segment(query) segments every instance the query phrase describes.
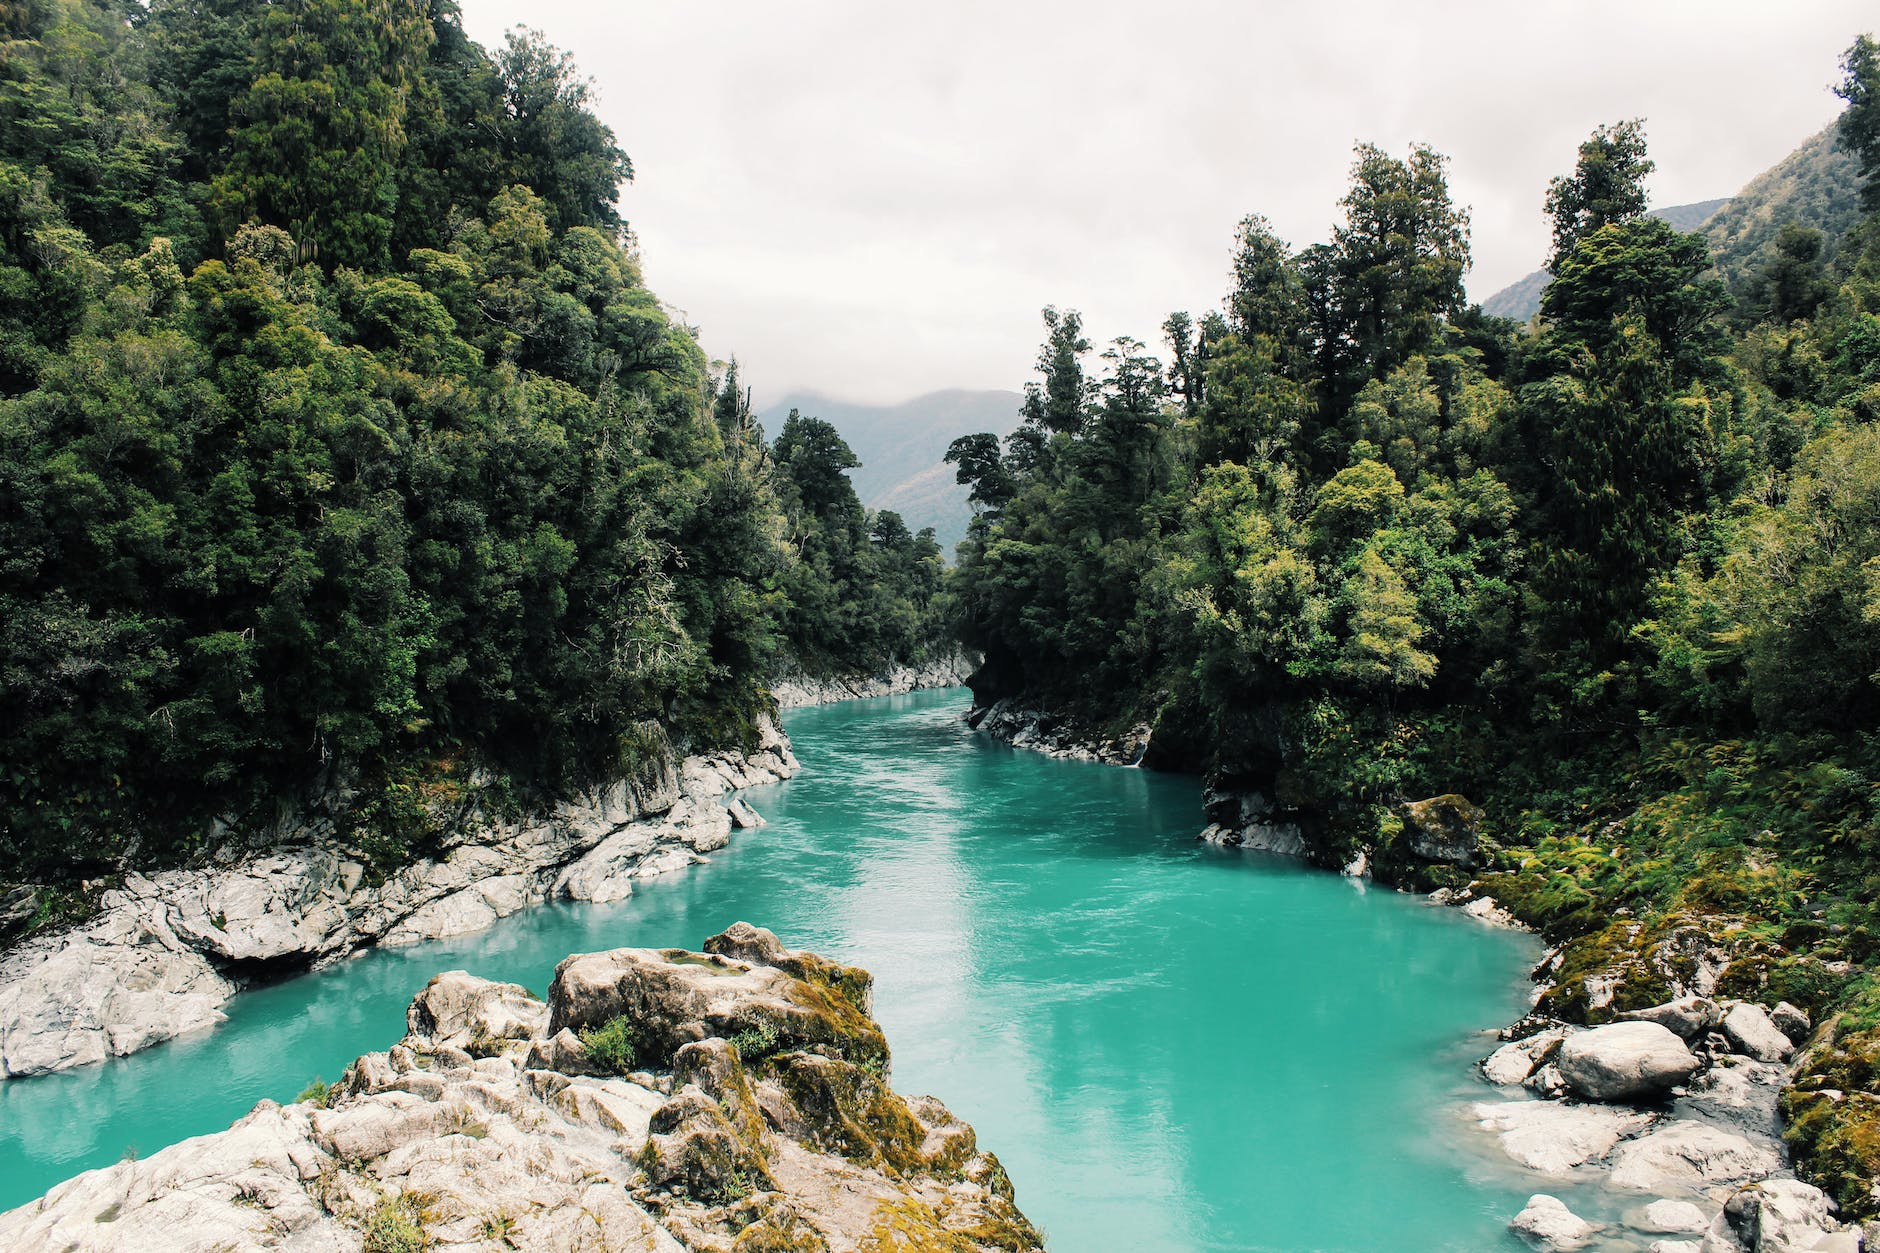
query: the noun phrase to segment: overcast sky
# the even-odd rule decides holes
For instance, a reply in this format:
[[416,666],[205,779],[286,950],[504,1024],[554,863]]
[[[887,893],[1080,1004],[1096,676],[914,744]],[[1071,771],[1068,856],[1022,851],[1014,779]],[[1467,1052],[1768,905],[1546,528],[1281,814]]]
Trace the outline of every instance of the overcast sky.
[[1029,375],[1045,303],[1081,309],[1094,339],[1127,333],[1152,342],[1167,311],[1219,306],[1234,222],[1258,211],[1295,247],[1328,237],[1359,139],[1400,155],[1417,140],[1450,155],[1452,196],[1472,209],[1476,300],[1536,268],[1547,248],[1544,190],[1595,124],[1642,116],[1658,168],[1651,184],[1655,206],[1726,196],[1834,118],[1838,57],[1858,32],[1880,25],[1874,8],[1848,0],[1444,0],[1123,4],[1073,0],[911,5],[853,0],[462,0],[470,34],[491,47],[522,23],[575,53],[637,174],[622,196],[653,289],[697,327],[714,357],[738,356],[762,403],[801,388],[859,401],[895,402],[941,387],[1019,387]]

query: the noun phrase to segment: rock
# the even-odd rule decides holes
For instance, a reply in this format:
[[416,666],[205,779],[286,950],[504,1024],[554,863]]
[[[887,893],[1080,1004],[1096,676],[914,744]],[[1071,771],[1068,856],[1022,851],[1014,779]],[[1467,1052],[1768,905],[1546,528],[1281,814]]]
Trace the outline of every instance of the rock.
[[1584,1247],[1598,1230],[1595,1226],[1578,1217],[1559,1199],[1549,1195],[1539,1194],[1530,1197],[1526,1206],[1510,1224],[1510,1229],[1547,1249],[1569,1250]]
[[1565,1027],[1556,1027],[1536,1033],[1525,1038],[1502,1046],[1481,1063],[1483,1074],[1492,1083],[1505,1087],[1523,1082],[1551,1057],[1569,1033]]
[[1613,1159],[1612,1183],[1618,1187],[1662,1194],[1686,1189],[1739,1184],[1769,1175],[1782,1164],[1774,1149],[1756,1144],[1740,1134],[1693,1120],[1679,1120],[1664,1124],[1618,1147]]
[[1706,997],[1691,995],[1645,1009],[1623,1012],[1616,1016],[1621,1020],[1653,1022],[1665,1027],[1687,1042],[1697,1040],[1721,1022],[1722,1012],[1715,1002]]
[[1557,1099],[1566,1096],[1569,1090],[1568,1085],[1558,1066],[1550,1063],[1541,1067],[1528,1077],[1522,1086],[1543,1099]]
[[1648,1247],[1648,1253],[1707,1253],[1705,1244],[1695,1241],[1672,1240],[1653,1241]]
[[715,1036],[730,1039],[748,1032],[765,1038],[774,1052],[813,1048],[861,1064],[887,1064],[886,1041],[854,997],[828,994],[827,988],[866,983],[866,975],[826,962],[833,972],[820,987],[774,966],[753,963],[711,953],[690,955],[673,950],[622,949],[568,958],[559,965],[549,992],[549,1032],[598,1027],[616,1018],[628,1019],[643,1065],[647,1057],[670,1058],[683,1045]]
[[377,884],[367,882],[364,866],[329,847],[333,819],[318,804],[266,834],[284,850],[213,869],[126,876],[122,887],[104,893],[98,916],[64,933],[32,935],[0,957],[0,1077],[35,1074],[91,1063],[216,1024],[239,979],[326,964],[373,943],[402,944],[475,932],[554,893],[568,897],[613,901],[630,894],[632,879],[689,865],[731,837],[734,807],[743,826],[762,820],[730,791],[788,777],[798,766],[780,730],[768,719],[759,726],[757,749],[674,760],[670,743],[656,723],[636,727],[648,756],[628,777],[558,802],[551,811],[512,822],[490,819],[472,799],[452,818],[440,856],[412,863]]
[[[264,1101],[230,1129],[82,1175],[0,1218],[0,1247],[14,1253],[85,1249],[165,1253],[266,1249],[292,1253],[345,1253],[382,1248],[631,1249],[651,1253],[715,1250],[770,1251],[874,1248],[884,1238],[883,1215],[891,1215],[894,1247],[1042,1253],[1042,1240],[1016,1207],[1008,1178],[967,1127],[931,1097],[905,1101],[873,1069],[806,1052],[750,1059],[719,1037],[684,1045],[669,1059],[673,1070],[642,1082],[563,1073],[537,1064],[558,1054],[557,1038],[539,1035],[480,1060],[442,1040],[541,1019],[540,1007],[517,988],[452,971],[430,982],[407,1013],[414,1031],[391,1050],[358,1058],[321,1108]],[[719,997],[727,1021],[748,1021],[770,1010],[773,996],[879,1031],[843,990],[761,967],[786,983],[749,980],[749,1013]],[[728,959],[673,950],[664,962],[689,973]],[[848,969],[777,946],[781,956],[806,970]]]
[[1770,1013],[1771,1023],[1794,1044],[1799,1045],[1806,1040],[1812,1029],[1812,1023],[1809,1014],[1788,1002],[1784,1001],[1777,1004]]
[[1699,1061],[1672,1031],[1654,1022],[1622,1022],[1596,1027],[1571,1036],[1563,1042],[1555,1060],[1563,1077],[1576,1094],[1594,1101],[1625,1101],[1656,1100],[1687,1080],[1699,1069]]
[[1406,802],[1399,806],[1397,812],[1403,823],[1403,835],[1409,851],[1424,861],[1468,867],[1475,863],[1479,852],[1479,833],[1484,814],[1478,807],[1460,795],[1447,794],[1423,800]]
[[1722,1032],[1738,1050],[1759,1061],[1776,1062],[1783,1060],[1793,1051],[1793,1044],[1771,1021],[1768,1015],[1760,1006],[1742,1001],[1725,1013],[1721,1026]]
[[1582,1164],[1605,1157],[1620,1141],[1652,1124],[1651,1115],[1626,1112],[1602,1106],[1568,1104],[1551,1101],[1519,1101],[1477,1104],[1472,1108],[1482,1127],[1497,1134],[1508,1155],[1527,1168],[1549,1174],[1562,1174]]
[[476,1053],[507,1041],[525,1041],[543,1036],[548,1014],[547,1006],[520,985],[488,981],[457,970],[435,976],[412,1002],[406,1018],[409,1034]]
[[1839,1226],[1831,1216],[1833,1204],[1820,1189],[1795,1179],[1767,1179],[1739,1190],[1729,1198],[1717,1223],[1726,1226],[1750,1253],[1800,1253],[1817,1248],[1821,1240]]
[[219,1008],[236,990],[202,955],[183,945],[160,921],[144,926],[127,909],[55,941],[38,941],[11,955],[0,983],[0,1073],[9,1078],[50,1072],[130,1053],[151,1044],[216,1025],[227,1018]]
[[15,885],[10,887],[0,888],[0,940],[6,939],[16,932],[21,931],[37,916],[40,904],[38,889],[30,885]]
[[1702,1233],[1710,1224],[1711,1218],[1702,1208],[1688,1201],[1671,1199],[1661,1199],[1652,1202],[1645,1207],[1641,1218],[1636,1224],[1641,1230],[1658,1233]]
[[793,672],[773,679],[769,686],[779,708],[786,709],[820,705],[852,699],[885,696],[920,690],[961,686],[980,664],[978,657],[955,651],[915,664],[892,662],[874,675],[853,675],[819,679]]

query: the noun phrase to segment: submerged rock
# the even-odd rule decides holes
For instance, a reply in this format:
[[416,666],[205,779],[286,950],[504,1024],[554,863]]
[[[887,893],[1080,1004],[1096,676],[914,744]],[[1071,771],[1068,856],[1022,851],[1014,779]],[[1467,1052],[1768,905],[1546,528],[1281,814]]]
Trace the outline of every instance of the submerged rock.
[[1525,1167],[1546,1174],[1564,1174],[1574,1168],[1605,1157],[1623,1140],[1652,1124],[1653,1116],[1596,1105],[1581,1105],[1550,1101],[1518,1101],[1475,1104],[1474,1112],[1483,1127],[1496,1133],[1506,1153]]
[[[785,948],[766,932],[743,926],[707,945],[769,958],[780,964],[717,953],[627,950],[569,958],[545,1006],[518,987],[455,972],[439,976],[412,1002],[408,1035],[389,1051],[359,1057],[320,1105],[263,1103],[227,1131],[178,1143],[146,1159],[86,1173],[0,1218],[0,1246],[10,1250],[120,1249],[137,1253],[182,1253],[215,1248],[349,1252],[360,1249],[633,1249],[664,1253],[921,1249],[1021,1253],[1043,1249],[1041,1238],[1017,1209],[1004,1171],[967,1128],[933,1097],[905,1099],[887,1086],[885,1041],[854,993],[870,985],[866,973]],[[551,1027],[611,1013],[588,1039]]]
[[1582,1248],[1590,1242],[1599,1228],[1577,1216],[1559,1199],[1549,1195],[1539,1194],[1531,1196],[1526,1206],[1510,1224],[1509,1228],[1545,1249],[1569,1250]]
[[1612,1181],[1618,1187],[1662,1194],[1687,1189],[1739,1184],[1768,1176],[1781,1166],[1780,1156],[1771,1148],[1755,1143],[1741,1134],[1694,1120],[1674,1120],[1620,1146],[1614,1155]]
[[1589,1100],[1612,1102],[1656,1100],[1687,1080],[1699,1069],[1700,1062],[1673,1031],[1654,1022],[1621,1022],[1598,1027],[1570,1036],[1561,1046],[1555,1062],[1565,1080],[1575,1093]]

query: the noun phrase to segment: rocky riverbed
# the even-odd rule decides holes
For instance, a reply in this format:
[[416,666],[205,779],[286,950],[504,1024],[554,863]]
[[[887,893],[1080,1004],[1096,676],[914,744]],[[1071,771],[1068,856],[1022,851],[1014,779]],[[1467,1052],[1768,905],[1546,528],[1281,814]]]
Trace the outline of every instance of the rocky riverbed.
[[126,876],[123,885],[104,894],[98,914],[75,928],[29,939],[0,957],[0,1077],[28,1076],[92,1063],[225,1021],[221,1008],[245,982],[326,965],[372,944],[394,945],[472,933],[532,904],[551,899],[610,901],[630,896],[634,881],[682,867],[727,844],[733,830],[763,821],[735,791],[792,776],[798,765],[780,728],[766,722],[755,750],[677,758],[661,733],[647,732],[653,749],[635,776],[558,804],[549,812],[527,817],[505,817],[474,790],[444,822],[437,851],[380,879],[331,839],[330,822],[306,814],[266,838],[270,848],[227,866]]
[[[1536,1176],[1536,1193],[1513,1227],[1543,1249],[1650,1250],[1657,1253],[1800,1253],[1807,1249],[1851,1253],[1864,1247],[1866,1232],[1837,1222],[1827,1196],[1789,1172],[1778,1132],[1777,1101],[1792,1059],[1811,1032],[1807,1015],[1787,1004],[1764,1006],[1688,993],[1664,1004],[1619,1015],[1616,1021],[1588,1028],[1530,1019],[1503,1034],[1512,1038],[1482,1062],[1484,1078],[1505,1090],[1505,1098],[1475,1102],[1471,1111],[1482,1130],[1496,1137],[1506,1155]],[[1547,1190],[1547,1183],[1602,1188],[1616,1221],[1589,1221]]]
[[0,1246],[12,1250],[121,1250],[290,1249],[302,1253],[370,1249],[634,1249],[662,1253],[845,1253],[867,1249],[1042,1250],[997,1160],[937,1098],[900,1096],[891,1089],[888,1044],[871,1016],[872,982],[867,972],[787,949],[770,932],[741,923],[705,942],[704,951],[622,949],[570,957],[559,965],[546,999],[458,971],[436,976],[410,1005],[407,1036],[387,1051],[362,1055],[332,1087],[285,1106],[266,1100],[227,1131],[183,1141],[145,1159],[85,1173],[0,1218]]

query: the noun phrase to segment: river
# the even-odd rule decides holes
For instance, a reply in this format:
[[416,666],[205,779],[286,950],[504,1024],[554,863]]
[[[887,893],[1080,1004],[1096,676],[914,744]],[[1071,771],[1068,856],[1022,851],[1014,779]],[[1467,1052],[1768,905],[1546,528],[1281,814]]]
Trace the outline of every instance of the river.
[[618,905],[541,906],[462,940],[376,953],[238,997],[223,1028],[97,1067],[0,1085],[0,1208],[21,1204],[70,1174],[225,1126],[262,1098],[291,1099],[311,1077],[335,1078],[352,1057],[398,1039],[407,1001],[432,973],[456,967],[544,992],[556,961],[569,953],[626,945],[691,947],[739,918],[772,928],[787,942],[868,967],[877,976],[877,1012],[893,1045],[896,1088],[939,1095],[998,1153],[1055,1253],[1521,1249],[1504,1227],[1528,1195],[1521,1179],[1482,1154],[1456,1109],[1473,1090],[1467,1062],[1494,1046],[1482,1032],[1520,1014],[1532,943],[1421,901],[1271,858],[1201,845],[1197,780],[1053,759],[991,743],[962,726],[963,692],[954,689],[793,711],[785,721],[805,770],[796,780],[745,793],[771,825],[741,834],[708,864],[645,883]]

